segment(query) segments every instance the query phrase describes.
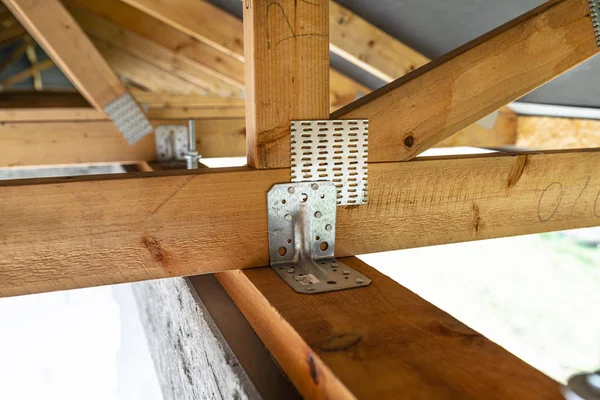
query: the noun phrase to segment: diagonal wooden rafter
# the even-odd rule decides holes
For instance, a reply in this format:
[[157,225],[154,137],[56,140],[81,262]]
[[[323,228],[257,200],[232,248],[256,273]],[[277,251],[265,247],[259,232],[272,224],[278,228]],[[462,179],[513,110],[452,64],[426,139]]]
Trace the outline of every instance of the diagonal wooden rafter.
[[[289,170],[226,169],[151,173],[140,175],[9,181],[0,182],[0,296],[6,296],[230,270],[268,265],[266,194],[273,184],[289,181]],[[419,159],[409,163],[374,163],[369,168],[369,205],[354,207],[340,207],[337,212],[336,256],[345,256],[449,243],[595,226],[600,225],[600,177],[590,172],[600,169],[600,150],[586,150],[510,155],[497,155]]]
[[438,399],[467,398],[503,399],[507,398],[558,399],[560,395],[557,383],[463,324],[356,258],[344,258],[344,262],[372,279],[373,283],[368,287],[310,296],[296,293],[270,268],[224,272],[216,275],[220,282],[246,317],[285,372],[305,398],[334,399],[387,399],[408,398]]
[[[202,88],[203,92],[213,93],[226,97],[243,97],[243,90],[236,85],[232,85],[213,75],[206,72],[206,68],[202,65],[177,52],[173,51],[138,34],[115,24],[104,18],[82,7],[72,6],[70,11],[79,24],[94,41],[101,41],[128,53],[130,57],[135,57],[151,64],[156,68],[162,69],[168,73],[188,82],[189,88],[187,92],[197,91],[196,87]],[[136,81],[135,77],[124,74]],[[168,87],[164,87],[164,91],[168,91]]]
[[[8,9],[12,12],[27,29],[31,35],[65,74],[84,97],[95,107],[99,110],[105,110],[108,105],[125,95],[127,91],[116,75],[110,68],[72,17],[59,0],[48,0],[41,2],[34,0],[2,0]],[[142,111],[138,108],[137,112],[141,116],[140,120],[144,120]],[[140,134],[145,129],[140,129]],[[132,109],[138,106],[134,104]]]
[[[599,52],[587,0],[551,0],[516,19],[364,97],[332,114],[332,118],[369,118],[371,130],[369,145],[369,160],[373,162],[408,160],[439,142],[503,106],[519,98],[543,84],[591,57]],[[402,124],[396,123],[401,116]]]

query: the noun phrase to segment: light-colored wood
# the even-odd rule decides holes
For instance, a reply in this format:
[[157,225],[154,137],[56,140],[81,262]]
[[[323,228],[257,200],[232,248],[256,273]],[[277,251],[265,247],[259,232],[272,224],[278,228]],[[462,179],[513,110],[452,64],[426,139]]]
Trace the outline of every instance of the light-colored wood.
[[177,94],[208,94],[207,90],[195,85],[156,66],[146,61],[132,55],[111,44],[95,38],[93,38],[93,43],[109,65],[115,72],[140,85],[152,91],[165,92]]
[[55,65],[52,59],[48,59],[34,65],[6,78],[0,82],[0,91],[4,90],[5,87],[13,85],[33,76],[38,73]]
[[571,119],[563,118],[543,117],[529,116],[520,116],[518,120],[518,133],[516,145],[520,147],[532,149],[564,149],[583,148],[600,147],[600,121],[596,120]]
[[[88,178],[0,181],[0,295],[4,296],[237,269],[268,265],[267,217],[266,194],[273,184],[289,181],[289,170],[204,170],[148,173],[141,176],[109,176]],[[415,160],[408,163],[376,163],[369,166],[369,205],[341,207],[337,209],[336,256],[344,256],[440,244],[587,227],[600,225],[600,177],[592,173],[600,168],[600,150],[578,151]]]
[[26,28],[36,41],[55,62],[62,71],[86,99],[95,107],[102,110],[111,102],[126,92],[124,87],[81,29],[61,3],[57,0],[46,0],[42,2],[35,0],[2,0],[5,4]]
[[337,3],[330,1],[330,11],[329,15],[330,25],[330,48],[332,52],[372,74],[387,83],[404,75],[424,65],[430,61],[428,58],[402,43]]
[[88,9],[112,22],[140,35],[166,48],[203,66],[205,72],[242,90],[244,89],[244,72],[243,63],[238,59],[227,55],[206,44],[201,42],[161,21],[118,0],[68,0],[66,3],[73,8],[74,5]]
[[411,158],[446,138],[598,53],[587,0],[552,0],[539,7],[433,62],[393,82],[334,113],[331,118],[370,118],[369,158],[371,162],[406,160]]
[[166,48],[136,33],[123,28],[105,19],[82,7],[73,7],[69,9],[77,21],[90,36],[96,39],[101,40],[157,67],[188,82],[192,86],[198,86],[209,92],[228,97],[233,96],[242,97],[243,90],[227,83],[206,72],[205,67],[176,52]]
[[[57,165],[81,163],[100,163],[115,162],[126,163],[142,161],[151,161],[156,159],[155,141],[153,133],[133,145],[129,145],[111,122],[105,121],[36,122],[0,123],[0,167],[32,166],[37,165]],[[199,153],[206,157],[232,157],[245,155],[245,138],[244,119],[205,119],[196,121],[197,136],[196,145]],[[153,126],[177,124],[187,126],[187,120],[151,120]]]
[[368,88],[347,77],[336,70],[332,68],[330,71],[330,112],[333,112],[342,107],[354,101],[371,92],[371,89]]
[[[29,43],[26,48],[26,52],[27,58],[33,68],[38,62],[36,51],[36,45]],[[43,90],[43,84],[42,77],[40,71],[35,71],[32,76],[34,81],[34,88],[37,92]]]
[[41,122],[64,121],[101,121],[108,120],[106,114],[91,107],[74,107],[70,108],[14,108],[0,109],[0,123],[13,122]]
[[481,147],[490,147],[513,146],[516,144],[517,129],[517,122],[518,118],[517,114],[505,107],[498,112],[497,119],[492,129],[486,129],[476,124],[472,125],[466,129],[438,143],[435,147],[456,147],[460,146]]
[[244,30],[246,78],[246,120],[248,165],[255,168],[271,168],[288,167],[290,163],[290,121],[297,119],[327,119],[329,115],[329,43],[328,0],[317,0],[310,2],[299,2],[292,0],[281,0],[277,2],[266,0],[253,0],[245,2],[244,13]]
[[554,381],[462,323],[356,258],[345,258],[343,261],[372,279],[372,284],[368,287],[316,295],[297,294],[270,268],[218,273],[217,277],[291,380],[306,399],[394,399],[402,398],[443,399],[498,399],[517,398],[540,399],[561,399],[558,383]]
[[123,1],[160,20],[173,26],[200,41],[212,46],[222,52],[243,61],[240,56],[244,52],[242,34],[238,28],[239,20],[233,16],[223,12],[213,5],[202,0],[170,0],[166,2],[159,0],[123,0]]

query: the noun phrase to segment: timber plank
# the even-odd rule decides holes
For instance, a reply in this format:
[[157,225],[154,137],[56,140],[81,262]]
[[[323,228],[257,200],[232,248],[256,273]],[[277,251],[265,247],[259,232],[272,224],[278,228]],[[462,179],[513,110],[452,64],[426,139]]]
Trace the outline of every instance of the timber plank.
[[276,168],[290,166],[290,120],[299,120],[329,119],[329,41],[328,0],[320,0],[312,2],[253,0],[244,7],[244,53],[246,72],[246,120],[248,165],[254,168]]
[[436,399],[504,399],[509,398],[560,399],[560,385],[449,315],[356,258],[350,257],[342,260],[373,280],[371,285],[364,288],[312,295],[297,294],[270,268],[222,272],[216,276],[287,374],[305,398],[326,399],[339,398],[380,399],[413,398]]
[[524,116],[519,116],[517,130],[518,132],[516,145],[519,147],[533,149],[567,149],[600,147],[600,120],[574,119],[550,117]]
[[[0,181],[0,296],[5,296],[176,276],[181,276],[268,265],[266,194],[273,184],[289,181],[289,170],[207,170],[164,172],[86,178]],[[382,163],[369,166],[369,205],[338,207],[336,247],[337,257],[440,244],[595,226],[600,225],[600,176],[594,174],[600,167],[600,150],[420,159],[407,163]]]
[[591,57],[597,54],[599,50],[597,45],[587,0],[551,0],[516,19],[352,103],[332,114],[332,119],[365,118],[370,119],[369,161],[375,162],[408,160],[439,142]]
[[[129,145],[111,121],[32,122],[0,123],[0,167],[11,167],[41,165],[60,165],[64,164],[117,162],[124,163],[156,160],[156,153],[154,133],[148,135],[133,145]],[[224,157],[243,156],[245,152],[245,138],[244,119],[202,119],[196,121],[197,139],[197,150],[205,157]],[[153,126],[176,124],[187,126],[187,120],[151,120]]]
[[67,76],[70,80],[94,107],[102,110],[113,100],[126,93],[126,90],[118,78],[106,63],[82,30],[58,0],[49,0],[42,2],[34,0],[2,0],[5,4],[28,30],[37,42]]

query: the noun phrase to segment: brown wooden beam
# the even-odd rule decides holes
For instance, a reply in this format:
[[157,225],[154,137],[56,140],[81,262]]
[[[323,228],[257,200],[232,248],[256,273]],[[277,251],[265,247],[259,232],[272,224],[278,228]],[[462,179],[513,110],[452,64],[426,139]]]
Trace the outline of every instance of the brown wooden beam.
[[331,118],[366,118],[370,119],[369,161],[374,162],[408,160],[494,111],[515,100],[598,53],[599,49],[596,40],[587,0],[551,0],[518,18],[362,98],[332,114]]
[[[266,194],[273,184],[289,181],[289,170],[206,170],[85,178],[6,181],[0,183],[0,296],[4,296],[220,271],[268,265]],[[369,204],[337,208],[336,253],[340,256],[586,227],[600,225],[600,177],[592,173],[600,168],[600,150],[476,156],[460,158],[419,159],[409,163],[375,163],[369,167]]]
[[[246,79],[246,117],[248,165],[255,168],[277,168],[290,166],[290,121],[298,119],[329,119],[329,43],[328,0],[317,0],[310,2],[255,0],[244,3],[244,28]],[[289,21],[296,21],[293,27]]]
[[382,399],[413,398],[436,399],[504,399],[509,398],[560,399],[559,385],[555,382],[486,338],[356,258],[344,258],[344,262],[372,279],[371,286],[316,295],[297,294],[270,268],[218,273],[217,277],[291,380],[305,398],[326,399]]

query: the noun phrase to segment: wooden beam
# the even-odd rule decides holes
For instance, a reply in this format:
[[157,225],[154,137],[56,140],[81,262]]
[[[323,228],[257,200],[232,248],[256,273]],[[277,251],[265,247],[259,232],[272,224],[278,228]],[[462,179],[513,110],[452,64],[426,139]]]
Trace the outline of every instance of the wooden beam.
[[332,114],[332,118],[370,118],[369,161],[374,162],[408,160],[446,138],[598,53],[597,45],[587,0],[551,0],[520,17],[397,80]]
[[567,149],[600,147],[600,121],[596,120],[574,119],[549,117],[521,116],[518,118],[517,137],[516,146],[531,149]]
[[[82,163],[98,163],[117,162],[124,163],[156,160],[156,154],[154,133],[149,135],[133,145],[129,145],[111,122],[105,121],[36,122],[4,123],[0,124],[0,167],[11,167],[41,165],[56,165]],[[197,138],[196,142],[199,153],[206,157],[229,157],[245,155],[245,138],[244,119],[205,119],[196,121]],[[151,120],[153,126],[176,124],[187,126],[187,120]]]
[[215,6],[205,1],[171,0],[168,4],[158,0],[122,0],[125,2],[149,14],[153,17],[171,25],[200,41],[207,44],[224,53],[243,61],[241,57],[244,51],[242,33],[238,28],[239,20],[234,16],[224,13]]
[[126,90],[119,80],[68,12],[58,0],[49,0],[41,2],[34,0],[2,0],[5,4],[28,30],[37,42],[54,61],[87,100],[95,107],[102,111],[112,101],[126,93]]
[[21,25],[17,23],[18,24],[13,24],[8,27],[0,29],[0,45],[5,45],[20,39],[26,35],[26,31]]
[[21,58],[23,54],[27,51],[28,46],[30,46],[30,41],[25,38],[26,40],[11,52],[0,64],[0,74],[8,67],[14,63]]
[[[38,59],[36,51],[36,43],[29,43],[26,49],[26,55],[28,60],[32,67],[36,66],[38,63]],[[33,72],[34,88],[37,92],[43,90],[43,83],[41,73],[40,71]]]
[[329,119],[329,48],[328,0],[310,2],[254,0],[244,3],[244,30],[246,78],[246,120],[248,165],[255,168],[274,168],[290,166],[290,121],[296,119]]
[[315,295],[304,295],[296,293],[269,268],[219,273],[217,277],[296,387],[305,398],[328,399],[395,399],[399,396],[406,398],[444,399],[453,398],[468,399],[472,398],[501,399],[510,398],[561,399],[558,384],[486,338],[356,258],[346,258],[342,260],[372,279],[372,285],[363,288]]
[[5,87],[13,85],[33,76],[37,73],[44,70],[54,66],[54,60],[48,59],[34,65],[28,68],[6,78],[0,81],[0,91],[4,90]]
[[[498,113],[494,126],[489,130],[475,124],[464,130],[438,143],[435,147],[457,147],[461,146],[478,147],[492,147],[515,146],[517,138],[517,122],[519,118],[517,114],[504,106]],[[556,147],[553,149],[558,149],[561,147]]]
[[209,92],[228,97],[232,96],[243,97],[243,90],[224,81],[206,72],[206,67],[182,55],[127,29],[121,27],[82,7],[71,7],[70,11],[81,26],[93,39],[97,39],[116,47],[132,56],[136,57],[186,81],[192,88],[197,86]]
[[337,3],[330,1],[330,48],[332,52],[387,83],[404,75],[426,64],[431,60],[376,27]]
[[[266,194],[273,184],[289,181],[289,170],[207,170],[166,172],[84,178],[5,181],[0,184],[0,296],[12,295],[212,272],[268,265]],[[600,225],[600,177],[592,173],[600,168],[600,150],[587,150],[513,155],[493,155],[458,158],[419,159],[409,163],[374,163],[369,168],[369,205],[340,207],[337,212],[336,249],[337,257],[432,245],[595,226]]]

